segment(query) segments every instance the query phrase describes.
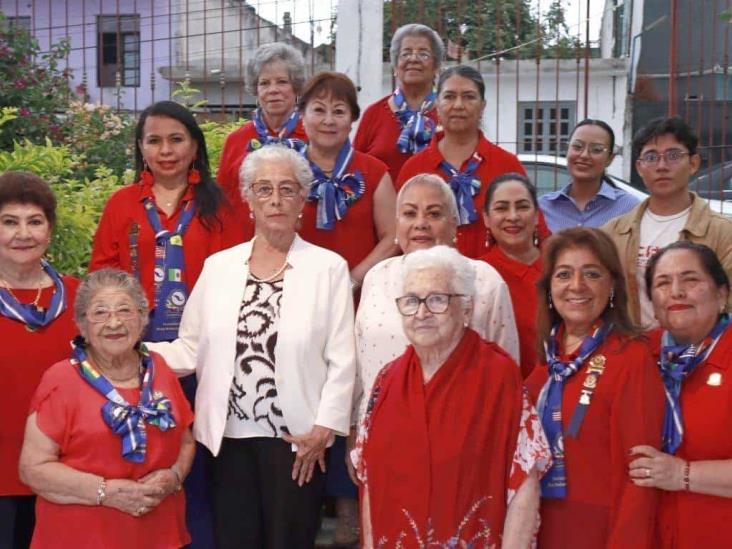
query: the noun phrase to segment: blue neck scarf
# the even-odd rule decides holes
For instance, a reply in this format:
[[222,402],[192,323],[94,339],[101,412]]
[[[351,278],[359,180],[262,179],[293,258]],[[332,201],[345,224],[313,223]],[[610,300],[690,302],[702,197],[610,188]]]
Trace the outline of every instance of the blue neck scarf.
[[258,137],[250,141],[247,147],[249,152],[256,150],[266,145],[277,144],[281,144],[302,154],[305,148],[305,144],[302,140],[289,137],[294,131],[300,119],[300,113],[295,109],[276,136],[271,135],[263,118],[263,113],[261,108],[257,108],[254,113],[252,120]]
[[86,355],[84,337],[78,336],[72,341],[72,351],[71,362],[85,381],[107,399],[101,410],[104,422],[114,433],[122,439],[122,455],[125,460],[141,464],[145,459],[147,440],[145,423],[155,426],[164,432],[177,426],[171,411],[172,406],[170,400],[158,392],[153,392],[154,370],[153,360],[142,343],[138,350],[141,356],[140,379],[141,390],[139,403],[136,407],[128,403],[108,380],[91,365]]
[[318,201],[317,207],[316,228],[326,230],[333,230],[336,225],[336,221],[344,218],[349,207],[359,199],[365,191],[365,183],[362,175],[359,170],[352,173],[345,173],[351,162],[354,151],[349,140],[346,141],[337,155],[332,177],[328,177],[318,166],[311,161],[310,166],[313,172],[314,180],[308,196],[309,201]]
[[662,335],[659,365],[666,393],[666,402],[662,444],[662,450],[667,453],[674,454],[682,442],[684,432],[683,419],[680,398],[682,382],[695,370],[697,366],[705,361],[725,331],[730,321],[729,315],[725,313],[721,315],[718,322],[709,334],[698,346],[678,344],[670,332],[666,331]]
[[564,459],[564,439],[562,427],[562,399],[564,382],[579,370],[583,363],[601,346],[613,326],[608,323],[602,323],[589,335],[585,337],[580,346],[577,357],[570,362],[562,362],[558,356],[557,333],[560,325],[554,326],[548,338],[544,343],[546,358],[549,370],[549,378],[540,392],[537,404],[537,410],[552,450],[553,464],[541,481],[541,491],[542,497],[553,498],[566,498],[567,482]]
[[441,161],[440,166],[449,178],[447,182],[451,188],[455,196],[457,202],[459,217],[459,226],[466,225],[475,222],[479,217],[474,205],[473,198],[479,192],[481,184],[480,179],[473,177],[473,175],[484,159],[475,151],[470,159],[466,168],[462,173],[445,160]]
[[173,341],[177,336],[183,310],[188,297],[188,289],[185,283],[185,267],[183,245],[183,237],[196,212],[195,202],[191,199],[183,203],[178,225],[173,233],[163,228],[154,201],[148,197],[143,201],[147,218],[155,234],[154,304],[151,310],[151,316],[146,339],[150,341]]
[[45,310],[30,304],[20,303],[6,288],[0,288],[0,315],[24,323],[29,331],[34,331],[49,324],[64,312],[66,308],[66,297],[64,285],[60,275],[47,261],[42,259],[41,264],[42,268],[54,282],[55,288],[49,308]]
[[393,93],[392,98],[396,109],[395,113],[401,125],[401,131],[396,144],[401,153],[414,154],[421,151],[430,143],[435,127],[434,121],[425,114],[433,108],[437,96],[436,89],[433,88],[425,98],[418,110],[411,110],[401,90],[397,88]]

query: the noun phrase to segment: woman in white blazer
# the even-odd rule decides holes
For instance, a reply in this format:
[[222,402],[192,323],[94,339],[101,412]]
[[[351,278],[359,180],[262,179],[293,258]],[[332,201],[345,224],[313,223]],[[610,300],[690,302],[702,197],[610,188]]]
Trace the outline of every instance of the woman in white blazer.
[[304,157],[280,145],[270,145],[248,155],[240,170],[242,196],[249,204],[255,226],[255,239],[209,257],[186,305],[177,341],[150,345],[180,374],[196,372],[198,382],[194,436],[213,453],[212,495],[216,535],[219,548],[238,547],[312,547],[317,533],[325,467],[324,453],[336,434],[348,435],[355,370],[352,290],[346,261],[334,253],[301,240],[296,232],[313,176]]

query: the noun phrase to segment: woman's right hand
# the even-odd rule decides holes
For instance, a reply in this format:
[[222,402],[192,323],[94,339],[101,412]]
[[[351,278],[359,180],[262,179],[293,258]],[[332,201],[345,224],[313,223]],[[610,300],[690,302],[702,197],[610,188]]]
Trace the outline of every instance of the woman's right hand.
[[107,481],[106,494],[103,505],[116,509],[136,517],[147,513],[154,508],[164,499],[165,495],[163,488],[154,484],[146,484],[126,479],[113,479]]

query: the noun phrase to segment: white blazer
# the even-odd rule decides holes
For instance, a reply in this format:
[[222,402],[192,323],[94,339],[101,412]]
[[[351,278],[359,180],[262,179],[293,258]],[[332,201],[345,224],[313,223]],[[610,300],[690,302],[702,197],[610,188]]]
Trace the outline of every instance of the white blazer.
[[[355,373],[354,317],[350,278],[346,261],[337,254],[304,241],[297,235],[292,244],[287,260],[291,268],[285,270],[275,357],[275,383],[286,426],[293,435],[306,434],[315,424],[334,430],[337,434],[348,435]],[[196,372],[198,383],[195,406],[194,436],[216,456],[219,452],[225,428],[229,394],[234,374],[237,325],[248,273],[248,263],[252,249],[253,240],[217,253],[209,257],[185,307],[177,341],[147,344],[150,349],[161,354],[178,376]]]

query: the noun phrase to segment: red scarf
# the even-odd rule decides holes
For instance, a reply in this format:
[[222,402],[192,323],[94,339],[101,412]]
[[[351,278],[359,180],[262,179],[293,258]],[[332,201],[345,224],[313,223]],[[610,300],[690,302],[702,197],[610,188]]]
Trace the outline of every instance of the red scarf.
[[474,331],[467,329],[455,350],[428,383],[424,383],[420,361],[411,345],[379,378],[373,392],[376,397],[368,422],[369,427],[363,451],[369,496],[372,529],[375,546],[394,547],[399,539],[404,548],[423,547],[439,541],[440,547],[453,537],[463,541],[474,541],[477,548],[500,542],[505,517],[507,492],[522,410],[522,388],[519,370],[507,354],[495,345],[482,341]]

